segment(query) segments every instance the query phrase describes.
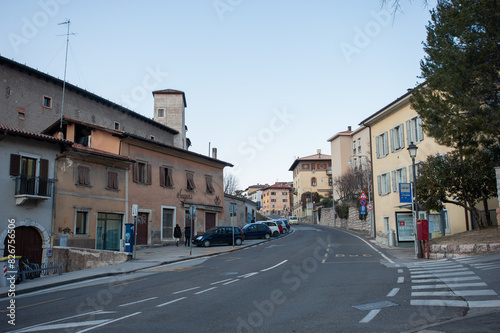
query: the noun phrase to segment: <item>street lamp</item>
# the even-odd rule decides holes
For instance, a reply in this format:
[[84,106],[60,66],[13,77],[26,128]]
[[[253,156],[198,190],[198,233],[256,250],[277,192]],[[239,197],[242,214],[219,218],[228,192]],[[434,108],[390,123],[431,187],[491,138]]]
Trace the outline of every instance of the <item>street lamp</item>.
[[[415,160],[417,153],[418,147],[412,142],[409,144],[407,149],[412,160],[413,177],[414,195],[413,193],[414,199],[413,201],[414,205],[414,217],[415,215],[414,223],[414,227],[416,228],[418,216],[418,211],[417,190],[417,186]],[[423,258],[423,256],[420,241],[416,239],[417,249],[417,258]]]
[[[351,158],[354,157],[365,157],[366,161],[367,178],[368,192],[368,203],[371,203],[371,199],[370,180],[369,172],[368,157],[365,155],[351,155],[349,159],[349,164],[352,164],[352,162]],[[374,237],[374,229],[373,212],[374,211],[370,210],[370,221],[371,229],[370,236],[373,237]]]

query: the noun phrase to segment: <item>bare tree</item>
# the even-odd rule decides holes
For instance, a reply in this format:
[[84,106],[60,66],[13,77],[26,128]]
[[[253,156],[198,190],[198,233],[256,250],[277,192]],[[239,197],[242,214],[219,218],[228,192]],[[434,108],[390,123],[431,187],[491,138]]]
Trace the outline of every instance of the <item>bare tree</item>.
[[369,186],[368,187],[367,171],[363,169],[357,169],[351,168],[344,175],[335,178],[334,182],[337,196],[340,199],[352,196],[359,196],[360,193],[364,191],[367,193]]
[[[400,0],[380,0],[381,2],[381,7],[384,8],[388,8],[392,14],[393,18],[394,20],[394,18],[397,13],[401,13],[403,12],[401,2]],[[425,8],[429,7],[429,1],[427,0],[421,0],[423,5]],[[410,4],[414,1],[408,0]]]
[[224,193],[227,194],[231,195],[235,195],[239,187],[239,181],[236,177],[235,175],[229,173],[224,175]]

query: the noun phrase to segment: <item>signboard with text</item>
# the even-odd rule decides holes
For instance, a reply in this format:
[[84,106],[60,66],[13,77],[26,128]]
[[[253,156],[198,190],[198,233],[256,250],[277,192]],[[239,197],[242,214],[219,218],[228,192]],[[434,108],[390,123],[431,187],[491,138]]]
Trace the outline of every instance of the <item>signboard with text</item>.
[[400,203],[412,203],[412,196],[411,183],[399,183],[399,189],[400,199]]

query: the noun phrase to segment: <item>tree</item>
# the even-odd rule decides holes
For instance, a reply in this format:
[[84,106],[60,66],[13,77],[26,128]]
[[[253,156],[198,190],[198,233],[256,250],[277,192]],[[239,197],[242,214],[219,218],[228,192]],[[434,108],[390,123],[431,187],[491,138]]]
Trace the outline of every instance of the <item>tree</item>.
[[427,27],[427,41],[423,44],[426,55],[420,66],[425,83],[414,89],[411,99],[412,106],[422,118],[424,130],[440,144],[458,149],[464,155],[473,155],[478,148],[493,149],[500,145],[500,0],[439,0],[436,9],[431,11],[431,21]]
[[457,150],[446,155],[429,156],[427,160],[419,169],[418,185],[417,192],[419,204],[423,204],[427,210],[442,210],[444,202],[460,206],[471,212],[477,222],[479,227],[486,227],[482,221],[479,212],[475,206],[496,194],[496,181],[494,172],[490,165],[491,159],[490,154],[478,150],[473,156],[463,157]]
[[227,194],[231,195],[235,195],[237,190],[239,187],[239,182],[235,175],[229,173],[224,175],[224,193]]
[[[368,193],[368,182],[366,170],[360,169],[356,169],[352,168],[347,171],[341,176],[334,179],[335,189],[338,196],[335,198],[340,199],[352,196],[358,197],[361,192],[365,191],[365,193]],[[371,174],[370,177],[371,180]]]
[[306,209],[308,201],[309,202],[311,202],[311,197],[312,195],[312,203],[317,203],[321,201],[322,197],[319,193],[315,192],[314,191],[311,196],[311,193],[312,192],[306,192],[301,195],[302,208],[305,209]]

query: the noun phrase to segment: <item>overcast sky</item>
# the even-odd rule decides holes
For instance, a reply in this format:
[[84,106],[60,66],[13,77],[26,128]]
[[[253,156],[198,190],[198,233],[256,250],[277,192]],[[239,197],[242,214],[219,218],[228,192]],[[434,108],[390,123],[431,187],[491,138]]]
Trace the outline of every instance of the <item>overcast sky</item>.
[[314,154],[318,148],[330,155],[328,138],[350,126],[355,129],[361,121],[391,102],[421,81],[419,63],[424,55],[422,44],[426,37],[425,27],[430,19],[429,8],[422,7],[419,1],[402,0],[403,11],[393,18],[387,9],[383,9],[379,0],[332,1],[322,0],[182,0],[142,1],[62,0],[14,1],[0,0],[0,55],[63,79],[67,25],[58,25],[69,19],[71,32],[67,72],[67,81],[148,117],[153,117],[153,90],[175,89],[184,91],[187,99],[186,120],[192,151],[208,155],[210,145],[218,149],[218,158],[236,166],[224,170],[237,176],[242,190],[250,185],[292,180],[292,173],[288,171],[295,158]]

